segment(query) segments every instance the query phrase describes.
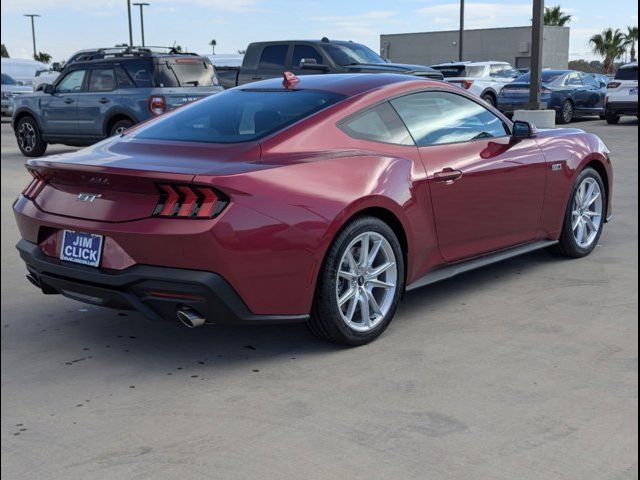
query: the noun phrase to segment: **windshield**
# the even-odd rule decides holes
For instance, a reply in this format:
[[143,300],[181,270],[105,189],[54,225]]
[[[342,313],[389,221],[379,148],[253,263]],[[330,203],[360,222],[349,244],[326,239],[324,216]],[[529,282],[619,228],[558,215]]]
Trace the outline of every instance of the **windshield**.
[[441,72],[445,78],[458,77],[479,77],[484,75],[485,67],[483,66],[454,65],[453,65],[449,65],[445,66],[437,66],[431,67]]
[[174,61],[162,62],[159,66],[158,72],[159,76],[158,82],[160,87],[199,86],[212,86],[214,83],[214,76],[213,65],[208,61],[202,58],[178,58]]
[[615,77],[616,80],[638,80],[638,66],[633,66],[635,67],[620,68],[616,74]]
[[323,44],[324,47],[333,59],[336,64],[343,66],[362,64],[382,64],[387,63],[383,58],[367,47],[363,45],[355,43],[351,44]]
[[17,85],[17,83],[13,78],[6,74],[1,74],[1,81],[2,85]]
[[[550,71],[543,71],[541,77],[541,81],[544,83],[552,83],[559,79],[560,77],[564,76],[566,72]],[[520,76],[513,81],[513,83],[530,83],[530,72]]]
[[330,92],[306,90],[268,90],[247,89],[243,90],[230,90],[206,98],[179,110],[168,116],[150,124],[135,134],[135,138],[146,139],[214,143],[235,143],[256,140],[305,118],[347,97]]

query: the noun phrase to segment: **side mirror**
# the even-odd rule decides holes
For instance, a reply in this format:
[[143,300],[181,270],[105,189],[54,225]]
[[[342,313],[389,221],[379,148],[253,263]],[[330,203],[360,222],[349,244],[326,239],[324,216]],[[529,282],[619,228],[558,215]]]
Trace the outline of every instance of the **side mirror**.
[[322,64],[318,64],[316,59],[314,58],[305,58],[300,61],[300,65],[299,65],[301,69],[316,70],[326,71],[329,70],[329,66]]
[[513,122],[512,134],[512,138],[516,140],[520,140],[534,138],[537,136],[537,128],[532,123],[525,121],[517,120]]
[[42,89],[42,91],[46,94],[53,94],[55,91],[55,89],[53,85],[51,84],[45,84]]

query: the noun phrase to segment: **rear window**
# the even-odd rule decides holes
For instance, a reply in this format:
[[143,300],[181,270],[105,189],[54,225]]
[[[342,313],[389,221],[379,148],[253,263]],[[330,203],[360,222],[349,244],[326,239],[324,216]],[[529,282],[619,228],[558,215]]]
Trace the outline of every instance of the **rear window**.
[[445,78],[458,77],[476,77],[484,75],[485,67],[483,66],[476,66],[454,65],[449,66],[437,66],[431,67],[441,72]]
[[1,81],[2,85],[16,85],[17,83],[13,78],[8,75],[4,74],[1,74]]
[[214,83],[214,74],[213,65],[209,62],[202,58],[190,58],[178,58],[172,61],[163,61],[158,64],[158,87],[212,86]]
[[617,72],[615,76],[615,80],[633,80],[638,81],[638,66],[633,66],[635,67],[620,68]]
[[235,143],[256,140],[292,124],[342,100],[345,96],[329,92],[308,90],[264,90],[246,89],[244,90],[229,90],[202,100],[181,109],[151,124],[137,133],[134,138],[146,139],[214,143]]

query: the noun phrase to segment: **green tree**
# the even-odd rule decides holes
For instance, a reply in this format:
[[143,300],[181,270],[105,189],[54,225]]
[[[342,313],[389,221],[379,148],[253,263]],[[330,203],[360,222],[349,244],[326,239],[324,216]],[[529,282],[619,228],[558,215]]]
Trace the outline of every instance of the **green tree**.
[[246,49],[239,49],[241,50],[237,50],[237,53],[241,55],[247,54],[246,53]]
[[0,49],[1,53],[1,57],[4,58],[9,58],[9,55],[5,45],[3,44],[2,43]]
[[560,5],[552,7],[545,7],[544,18],[544,25],[553,26],[564,26],[571,21],[572,15],[566,13],[562,11]]
[[217,44],[217,40],[216,39],[212,39],[209,43],[209,44],[212,48],[212,54],[215,54],[215,48]]
[[638,26],[628,26],[626,35],[625,33],[625,38],[628,45],[630,45],[630,61],[632,62],[636,61],[636,50],[635,45],[638,40]]
[[628,44],[624,34],[618,29],[614,29],[608,28],[601,33],[593,35],[588,42],[594,53],[603,57],[604,69],[607,74],[613,73],[615,69],[614,63],[616,59],[624,55]]
[[34,57],[35,60],[46,64],[50,63],[53,57],[49,54],[44,52],[38,52]]

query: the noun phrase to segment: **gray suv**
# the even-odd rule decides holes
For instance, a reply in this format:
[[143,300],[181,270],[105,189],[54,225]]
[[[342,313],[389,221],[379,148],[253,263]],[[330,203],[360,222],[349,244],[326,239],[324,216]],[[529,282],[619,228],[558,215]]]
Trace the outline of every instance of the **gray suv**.
[[47,85],[39,92],[16,96],[12,122],[20,150],[25,156],[36,157],[43,155],[48,145],[56,143],[74,146],[89,145],[110,136],[120,134],[128,128],[140,122],[192,101],[221,91],[216,78],[213,66],[207,58],[192,54],[161,54],[141,49],[126,49],[112,53],[105,50],[77,61],[65,68],[53,85]]

